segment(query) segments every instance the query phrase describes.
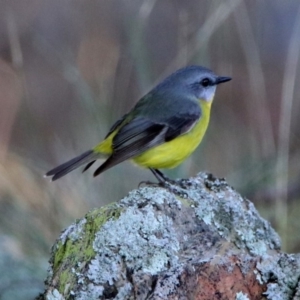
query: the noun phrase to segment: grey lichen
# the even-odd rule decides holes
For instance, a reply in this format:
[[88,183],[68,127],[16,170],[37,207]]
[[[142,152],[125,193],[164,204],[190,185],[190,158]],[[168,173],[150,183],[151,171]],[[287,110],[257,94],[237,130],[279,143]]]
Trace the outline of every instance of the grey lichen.
[[64,295],[61,295],[57,289],[55,289],[48,291],[48,293],[46,295],[46,299],[49,300],[64,300],[66,299],[62,296]]
[[82,286],[81,290],[77,293],[74,293],[74,298],[78,300],[97,299],[101,299],[102,294],[103,296],[104,287],[102,286],[97,286],[92,283],[90,283],[86,286]]
[[[141,209],[137,207],[130,207],[122,214],[118,220],[113,221],[109,220],[96,234],[94,244],[94,250],[98,253],[102,253],[97,258],[98,263],[100,261],[108,265],[109,269],[113,271],[112,265],[107,258],[112,256],[112,261],[119,263],[123,260],[129,268],[134,268],[141,269],[153,275],[159,273],[168,263],[172,265],[177,261],[173,261],[179,248],[179,244],[174,231],[174,227],[170,218],[166,216],[156,214],[153,210],[153,206],[150,204]],[[104,248],[103,245],[109,245]],[[90,279],[92,278],[90,273]]]
[[263,282],[268,283],[266,293],[267,299],[273,300],[292,299],[300,299],[294,296],[298,293],[299,295],[300,269],[300,254],[289,254],[281,253],[275,255],[269,256],[257,264],[257,268],[260,273],[261,278]]
[[249,300],[248,296],[246,295],[242,292],[238,292],[236,295],[236,296],[235,300]]
[[62,234],[60,238],[63,245],[66,241],[66,239],[71,239],[69,240],[75,241],[79,238],[81,237],[84,227],[85,222],[86,224],[86,219],[83,219],[78,222],[68,227]]
[[[124,267],[135,272],[140,270],[151,275],[155,275],[173,266],[177,266],[178,261],[177,252],[179,249],[179,242],[175,233],[172,219],[165,215],[157,212],[157,207],[163,205],[164,196],[168,199],[166,191],[158,191],[154,189],[145,188],[140,191],[133,192],[127,197],[120,202],[120,206],[128,208],[115,220],[108,220],[99,230],[95,235],[93,246],[96,256],[91,261],[88,268],[87,276],[90,282],[97,288],[107,285],[113,286],[114,282],[122,280],[121,272]],[[131,291],[132,287],[128,283],[114,296],[118,297]],[[177,206],[181,206],[174,196],[172,200]],[[157,195],[149,201],[151,195]],[[141,202],[141,194],[143,198],[144,203]],[[140,199],[136,201],[132,201],[132,199]]]
[[[267,221],[261,218],[251,202],[243,198],[222,180],[214,178],[210,175],[200,173],[199,177],[198,189],[192,191],[192,193],[197,192],[196,202],[196,206],[195,210],[198,217],[203,220],[206,224],[212,225],[218,230],[219,234],[229,240],[233,240],[238,248],[246,248],[254,255],[265,255],[271,249],[280,249],[280,238]],[[209,188],[203,188],[203,182]],[[205,201],[199,201],[199,198],[205,199]]]

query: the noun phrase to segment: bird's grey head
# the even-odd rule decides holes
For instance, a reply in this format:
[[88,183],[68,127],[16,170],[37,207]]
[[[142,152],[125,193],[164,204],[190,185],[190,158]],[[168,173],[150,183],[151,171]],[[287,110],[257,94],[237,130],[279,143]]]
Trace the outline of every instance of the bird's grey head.
[[199,99],[206,101],[212,101],[216,90],[216,86],[220,83],[226,82],[232,79],[229,77],[218,76],[208,69],[200,66],[189,66],[178,70],[172,74],[168,77],[160,84],[155,88],[161,90],[170,90],[170,89],[178,94],[190,95],[194,98],[198,100]]

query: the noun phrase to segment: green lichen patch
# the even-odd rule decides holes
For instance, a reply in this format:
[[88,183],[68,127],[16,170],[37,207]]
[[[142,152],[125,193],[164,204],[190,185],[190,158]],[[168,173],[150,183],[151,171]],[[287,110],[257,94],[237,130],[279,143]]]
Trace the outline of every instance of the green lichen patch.
[[59,277],[55,279],[57,283],[56,288],[64,295],[69,294],[71,291],[74,284],[78,279],[78,275],[85,269],[87,265],[95,256],[95,252],[93,248],[93,242],[96,232],[109,220],[117,219],[120,216],[122,209],[115,204],[91,211],[87,214],[84,219],[77,221],[65,231],[55,245],[53,249],[52,268],[54,277],[59,273]]
[[114,204],[110,204],[102,208],[89,212],[85,217],[87,221],[85,225],[85,229],[86,237],[85,241],[86,245],[86,249],[91,248],[88,250],[93,257],[95,253],[92,246],[95,234],[107,221],[111,220],[115,220],[119,218],[123,209],[118,206],[119,205]]

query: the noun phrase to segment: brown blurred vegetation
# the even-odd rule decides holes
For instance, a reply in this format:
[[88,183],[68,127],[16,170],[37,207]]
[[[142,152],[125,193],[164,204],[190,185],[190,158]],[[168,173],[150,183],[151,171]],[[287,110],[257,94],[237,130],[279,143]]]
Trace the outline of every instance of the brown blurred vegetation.
[[270,220],[280,234],[286,251],[295,252],[300,250],[300,147],[299,81],[300,25],[300,4],[298,0],[276,0],[254,1],[239,0],[141,1],[75,1],[1,0],[0,5],[0,212],[0,236],[8,236],[11,241],[9,251],[19,259],[47,259],[49,248],[60,231],[77,217],[81,217],[90,209],[119,199],[137,186],[141,180],[153,180],[151,173],[125,162],[94,180],[90,172],[83,175],[78,170],[53,184],[41,177],[47,170],[88,149],[100,141],[114,121],[129,109],[142,95],[167,74],[187,64],[199,64],[212,68],[218,75],[233,76],[233,81],[219,88],[214,104],[210,127],[202,144],[192,157],[178,168],[167,172],[171,177],[188,177],[205,170],[224,178],[243,195],[253,201],[263,216]]

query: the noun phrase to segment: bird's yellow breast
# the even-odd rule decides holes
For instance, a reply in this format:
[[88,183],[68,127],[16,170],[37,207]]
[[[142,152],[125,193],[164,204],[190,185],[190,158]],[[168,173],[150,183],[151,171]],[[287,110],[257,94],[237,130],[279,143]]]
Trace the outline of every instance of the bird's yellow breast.
[[190,131],[170,141],[160,145],[152,148],[137,156],[132,159],[137,164],[143,167],[149,167],[157,169],[164,168],[173,168],[177,166],[184,161],[187,157],[191,155],[196,148],[200,143],[205,133],[208,126],[210,117],[211,101],[207,102],[207,101],[200,100],[199,103],[201,107],[201,116],[199,120]]

